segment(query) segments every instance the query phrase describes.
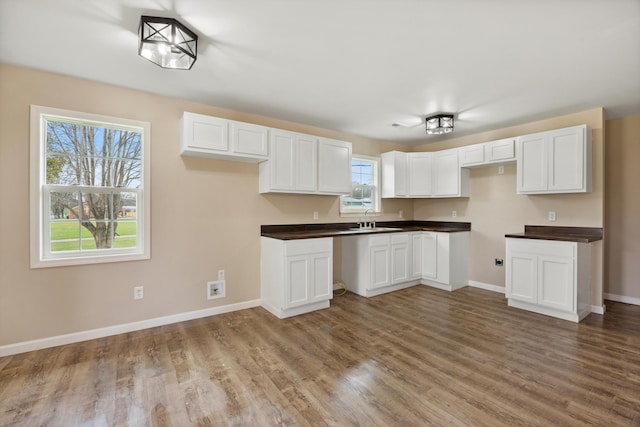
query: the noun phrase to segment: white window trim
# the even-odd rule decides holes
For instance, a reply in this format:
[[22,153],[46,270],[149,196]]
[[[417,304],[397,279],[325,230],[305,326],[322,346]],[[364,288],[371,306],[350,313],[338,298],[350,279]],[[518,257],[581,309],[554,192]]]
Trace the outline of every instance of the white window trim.
[[[150,123],[146,122],[40,106],[31,105],[30,126],[30,252],[31,268],[38,268],[129,261],[150,259],[150,140],[151,136]],[[47,254],[45,243],[45,215],[48,214],[47,203],[44,199],[46,170],[45,153],[46,132],[45,117],[57,117],[64,119],[74,119],[142,129],[142,180],[140,189],[122,189],[127,192],[137,192],[139,197],[137,211],[139,236],[136,247],[119,250],[94,251],[77,254]],[[85,187],[93,192],[94,187]],[[50,184],[48,188],[56,188]]]
[[[377,188],[376,195],[376,203],[377,207],[376,211],[368,214],[368,215],[373,216],[378,216],[382,215],[381,185],[381,159],[378,157],[369,156],[365,155],[353,154],[351,159],[361,159],[369,161],[374,161],[377,163],[377,167],[376,184]],[[341,198],[339,207],[339,211],[340,216],[345,218],[352,217],[362,217],[367,210],[358,210],[342,211],[342,200]]]

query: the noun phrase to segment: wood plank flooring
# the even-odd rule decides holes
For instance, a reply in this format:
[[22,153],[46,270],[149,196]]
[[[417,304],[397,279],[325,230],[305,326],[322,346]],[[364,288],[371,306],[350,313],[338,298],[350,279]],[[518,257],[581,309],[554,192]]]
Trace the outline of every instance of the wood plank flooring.
[[303,426],[401,426],[436,425],[509,426],[520,425],[565,426],[589,425],[640,426],[640,307],[608,302],[606,316],[590,315],[580,325],[507,307],[502,295],[469,287],[452,293],[418,286],[367,300],[351,293],[334,298],[329,309],[280,321],[261,308],[252,309],[60,347],[0,358],[0,425],[35,426],[105,425],[110,426],[267,426],[278,425]]

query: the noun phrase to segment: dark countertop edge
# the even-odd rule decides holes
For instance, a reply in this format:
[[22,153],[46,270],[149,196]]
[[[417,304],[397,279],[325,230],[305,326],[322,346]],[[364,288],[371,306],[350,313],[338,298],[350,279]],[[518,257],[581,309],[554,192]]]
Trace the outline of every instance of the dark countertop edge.
[[600,227],[563,227],[525,225],[525,233],[519,233],[506,234],[505,237],[512,238],[533,239],[559,241],[565,241],[583,243],[589,243],[602,240],[603,236],[603,229]]
[[397,230],[373,230],[369,231],[351,230],[358,227],[358,223],[340,223],[306,224],[270,225],[261,225],[261,236],[282,240],[290,240],[329,237],[334,237],[404,232],[419,231],[450,232],[462,232],[471,230],[471,223],[465,222],[421,221],[381,221],[376,223],[376,227],[391,228],[397,228]]

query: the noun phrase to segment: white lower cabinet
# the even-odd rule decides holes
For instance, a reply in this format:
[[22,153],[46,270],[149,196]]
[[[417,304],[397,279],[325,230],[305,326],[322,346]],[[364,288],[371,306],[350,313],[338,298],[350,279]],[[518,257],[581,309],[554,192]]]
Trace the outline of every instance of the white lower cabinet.
[[362,296],[369,297],[408,287],[417,284],[418,280],[412,280],[410,276],[411,268],[411,237],[412,233],[386,233],[377,235],[347,236],[342,238],[342,279],[345,283],[348,290]]
[[[420,232],[420,238],[421,262],[420,271],[421,283],[427,285],[441,289],[451,291],[459,289],[468,285],[468,263],[469,231],[452,233],[440,232]],[[419,244],[415,241],[414,248]]]
[[469,232],[446,233],[442,232],[411,232],[342,237],[342,278],[348,290],[365,297],[369,297],[409,287],[420,283],[441,289],[452,291],[468,285],[468,258]]
[[280,318],[285,318],[329,307],[330,301],[333,295],[333,238],[320,238],[296,240],[279,240],[261,236],[261,305],[273,314]]
[[509,306],[515,307],[576,322],[580,321],[590,313],[589,297],[590,291],[589,282],[591,246],[587,243],[528,239],[506,238],[506,294]]

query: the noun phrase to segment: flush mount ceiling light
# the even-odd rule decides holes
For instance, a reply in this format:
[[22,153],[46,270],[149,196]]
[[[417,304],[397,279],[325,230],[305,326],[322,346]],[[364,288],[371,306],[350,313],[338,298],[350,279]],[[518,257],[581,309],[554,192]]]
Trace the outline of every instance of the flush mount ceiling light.
[[142,16],[139,28],[139,45],[138,54],[148,60],[163,68],[188,70],[191,69],[197,58],[197,35],[175,19],[159,17]]
[[449,114],[440,114],[425,118],[426,126],[426,133],[430,135],[433,134],[440,134],[449,133],[453,132],[454,122],[453,115]]

